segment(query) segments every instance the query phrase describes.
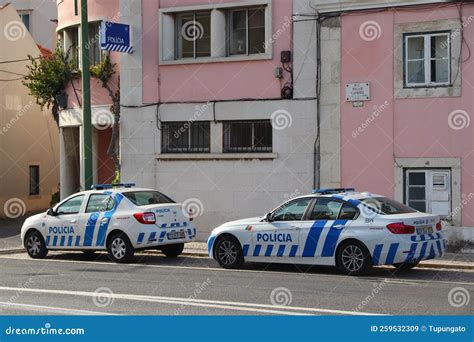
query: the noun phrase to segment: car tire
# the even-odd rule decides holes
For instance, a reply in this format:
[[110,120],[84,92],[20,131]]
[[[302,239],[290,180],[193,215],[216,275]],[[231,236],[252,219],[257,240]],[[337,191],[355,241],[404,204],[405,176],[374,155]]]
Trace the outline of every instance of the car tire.
[[117,263],[125,263],[130,262],[133,258],[135,251],[128,237],[123,233],[113,235],[108,241],[107,248],[109,258],[113,261]]
[[356,276],[365,274],[371,269],[372,265],[370,254],[365,245],[357,241],[349,241],[340,245],[337,250],[336,257],[336,264],[339,269],[340,270],[347,275]]
[[177,256],[181,255],[184,249],[184,243],[180,243],[180,244],[167,245],[160,247],[160,249],[165,256],[172,258],[179,257]]
[[28,254],[31,258],[36,259],[41,259],[47,256],[48,250],[45,242],[43,237],[40,232],[35,230],[28,233],[25,239],[25,247]]
[[215,258],[221,267],[228,269],[236,269],[241,267],[244,262],[243,252],[241,246],[239,242],[235,237],[229,236],[224,236],[219,238],[217,242],[214,250],[214,254]]
[[420,263],[418,262],[411,262],[407,263],[398,263],[391,265],[394,267],[398,270],[402,271],[409,270],[415,267]]

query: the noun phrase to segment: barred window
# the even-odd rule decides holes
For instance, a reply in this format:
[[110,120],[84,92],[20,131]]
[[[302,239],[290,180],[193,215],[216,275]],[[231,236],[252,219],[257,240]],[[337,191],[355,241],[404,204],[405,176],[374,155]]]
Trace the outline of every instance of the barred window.
[[241,152],[272,152],[272,128],[270,120],[260,120],[258,121],[234,121],[224,122],[224,153]]
[[162,153],[210,153],[210,121],[189,122],[185,121],[186,122],[167,122],[163,123],[162,138]]
[[37,165],[30,165],[29,168],[29,195],[39,195],[40,191],[40,183],[39,166]]

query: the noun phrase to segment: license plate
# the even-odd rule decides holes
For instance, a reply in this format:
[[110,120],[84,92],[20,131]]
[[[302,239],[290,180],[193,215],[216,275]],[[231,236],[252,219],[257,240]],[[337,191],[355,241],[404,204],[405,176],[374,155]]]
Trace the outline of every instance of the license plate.
[[169,240],[180,239],[184,239],[185,237],[185,232],[183,231],[179,231],[177,232],[173,232],[167,233],[167,239]]
[[428,234],[432,234],[433,232],[433,227],[431,226],[423,226],[421,227],[417,227],[416,230],[418,235]]

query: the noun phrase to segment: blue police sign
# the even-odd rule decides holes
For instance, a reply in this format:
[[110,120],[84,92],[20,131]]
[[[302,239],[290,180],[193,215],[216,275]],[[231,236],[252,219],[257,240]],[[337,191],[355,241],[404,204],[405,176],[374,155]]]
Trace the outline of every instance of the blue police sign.
[[131,45],[131,32],[129,25],[104,21],[101,24],[101,30],[100,34],[101,40],[101,49],[109,51],[114,51],[128,53],[133,53],[133,48]]

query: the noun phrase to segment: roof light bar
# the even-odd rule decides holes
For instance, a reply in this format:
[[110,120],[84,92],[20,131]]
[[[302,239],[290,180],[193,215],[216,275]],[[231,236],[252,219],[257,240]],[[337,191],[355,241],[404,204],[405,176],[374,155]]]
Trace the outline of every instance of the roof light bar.
[[95,184],[91,186],[91,189],[98,190],[102,190],[115,188],[122,187],[126,188],[130,188],[135,186],[135,183],[121,183],[117,184]]
[[332,194],[348,192],[355,191],[355,188],[329,188],[325,189],[315,189],[311,192],[314,194]]

